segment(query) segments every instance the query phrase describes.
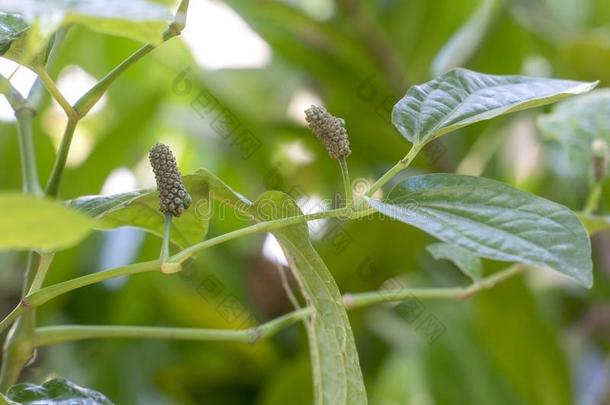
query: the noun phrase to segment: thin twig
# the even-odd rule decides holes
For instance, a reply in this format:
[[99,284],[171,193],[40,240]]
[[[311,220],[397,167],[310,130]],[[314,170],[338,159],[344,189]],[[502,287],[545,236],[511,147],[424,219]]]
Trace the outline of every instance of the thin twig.
[[[34,340],[37,347],[77,340],[104,338],[127,338],[170,339],[208,341],[227,341],[232,342],[255,343],[259,340],[271,336],[284,328],[292,325],[300,320],[305,320],[313,311],[313,307],[305,307],[296,310],[256,327],[240,330],[205,329],[162,327],[116,326],[92,326],[70,325],[37,328]],[[466,287],[427,289],[408,288],[389,291],[380,291],[344,296],[344,304],[347,310],[384,303],[401,301],[415,297],[421,299],[454,299],[463,300],[483,290],[491,288],[497,284],[525,270],[525,266],[517,264],[483,279],[478,283]]]

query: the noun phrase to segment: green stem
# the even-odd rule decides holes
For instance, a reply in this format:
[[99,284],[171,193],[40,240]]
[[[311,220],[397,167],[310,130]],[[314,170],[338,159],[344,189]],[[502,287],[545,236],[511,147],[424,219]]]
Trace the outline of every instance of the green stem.
[[525,266],[520,264],[516,264],[483,279],[466,287],[442,288],[433,288],[429,289],[415,288],[410,288],[374,291],[370,292],[348,295],[344,296],[344,303],[348,309],[357,308],[383,303],[402,301],[410,298],[429,299],[465,299],[480,291],[491,288],[497,284],[525,270]]
[[[181,263],[203,250],[227,241],[240,237],[257,233],[266,232],[277,229],[296,224],[325,218],[338,217],[346,217],[351,214],[350,210],[345,208],[330,210],[312,214],[290,217],[274,220],[262,222],[221,235],[212,239],[206,240],[191,246],[172,256],[167,260],[170,262]],[[368,212],[368,210],[363,210],[353,214],[356,215],[363,212]]]
[[26,304],[22,302],[9,313],[5,318],[0,321],[0,333],[4,331],[7,327],[21,315],[25,312],[27,308]]
[[200,341],[224,341],[248,343],[252,344],[262,339],[267,338],[303,319],[311,314],[311,308],[304,308],[287,314],[255,327],[241,330],[159,327],[121,326],[88,326],[74,325],[43,327],[37,329],[34,341],[37,347],[78,340],[106,338],[133,338]]
[[[24,297],[20,302],[18,306],[0,323],[0,332],[14,321],[11,329],[7,335],[4,342],[2,364],[0,371],[0,392],[3,392],[18,381],[19,376],[22,370],[32,357],[35,349],[34,338],[36,323],[36,311],[30,309]],[[25,275],[22,295],[25,296],[28,289],[33,283],[31,279],[34,267],[36,266],[33,252],[29,252],[27,265],[29,272]],[[38,263],[35,281],[41,273],[45,273],[51,261],[52,255],[45,254],[40,256]]]
[[353,192],[349,172],[347,162],[345,157],[339,158],[339,160],[344,188],[345,203],[344,207],[348,208],[353,206]]
[[[344,208],[306,215],[291,217],[260,223],[215,237],[192,246],[168,258],[167,262],[174,263],[181,263],[196,254],[205,249],[231,240],[246,235],[278,229],[287,226],[323,218],[336,217],[349,214],[351,219],[371,214],[370,208],[354,212]],[[161,266],[161,261],[149,261],[110,269],[90,274],[46,287],[27,295],[22,302],[25,307],[35,307],[40,306],[58,296],[76,289],[110,279],[118,277],[159,270]],[[0,325],[0,334],[7,325],[4,319]],[[23,309],[18,313],[23,313]]]
[[[155,47],[148,45],[139,50],[118,66],[89,91],[72,107],[60,92],[44,66],[34,67],[38,75],[27,99],[38,106],[42,99],[41,82],[58,102],[67,115],[68,120],[53,169],[44,194],[53,197],[57,196],[74,132],[78,121],[93,107],[110,85],[121,73]],[[35,310],[28,311],[23,317],[19,318],[25,311],[27,305],[25,297],[18,307],[0,322],[0,332],[17,319],[12,331],[6,339],[0,381],[0,385],[3,389],[15,382],[32,352],[30,345],[35,325]],[[31,292],[35,299],[51,299],[64,288],[72,289],[78,287],[78,283],[95,283],[95,277],[77,279],[76,283],[68,282],[64,284],[52,286],[44,292],[38,295],[36,290],[41,286],[52,259],[41,258],[40,263],[43,267],[33,276],[33,254],[30,252],[28,270],[23,290]],[[0,85],[6,86],[7,90],[0,86],[1,91],[7,94],[7,98],[15,111],[28,110],[34,111],[7,80],[2,81],[0,75]],[[184,27],[189,0],[183,0],[179,6],[177,16],[164,35],[164,41],[179,34]],[[33,179],[32,173],[37,173],[32,159],[25,162],[33,166],[23,167],[25,185],[34,192],[39,192],[40,186],[36,189],[33,180],[26,180],[25,174],[27,169],[28,179]],[[49,62],[54,59],[58,46],[66,33],[63,28],[56,34],[56,40],[49,56]],[[118,274],[121,270],[138,272],[141,266],[136,265],[123,269],[114,269]],[[31,120],[18,124],[23,127],[20,132],[31,130]],[[30,147],[29,139],[24,138],[19,141],[23,144],[22,150]],[[114,274],[110,269],[104,276]]]
[[41,288],[46,276],[51,263],[52,263],[54,257],[54,253],[45,253],[40,255],[40,259],[39,263],[38,268],[29,288],[28,295],[33,293],[37,291]]
[[[36,316],[35,311],[30,311],[21,317],[16,317],[23,308],[20,304],[16,311],[12,312],[7,319],[11,322],[16,321],[5,340],[3,351],[3,360],[0,372],[0,390],[4,390],[17,381],[22,369],[31,357],[34,349],[33,340]],[[19,139],[23,187],[25,193],[39,196],[43,195],[38,176],[32,129],[32,122],[35,112],[29,105],[27,101],[22,101],[21,106],[15,109]],[[24,297],[31,283],[36,265],[36,256],[35,252],[29,252],[26,267],[22,292]],[[43,266],[48,268],[48,264],[43,265],[41,260],[38,264],[39,271]],[[0,326],[3,330],[9,324]]]
[[41,305],[60,295],[82,287],[98,283],[113,278],[153,271],[160,269],[160,261],[149,261],[115,268],[99,272],[93,273],[43,288],[25,297],[26,306],[31,307],[36,307]]
[[284,290],[289,300],[295,309],[299,309],[301,306],[291,286],[287,276],[288,268],[277,262],[277,270],[280,276],[281,283]]
[[3,359],[0,371],[0,392],[5,392],[11,386],[16,383],[22,370],[32,357],[34,352],[35,314],[32,310],[17,319],[7,335],[3,349]]
[[58,88],[53,80],[49,75],[45,67],[34,66],[34,69],[38,76],[38,77],[52,96],[58,103],[64,111],[69,119],[74,121],[78,121],[81,117],[66,99]]
[[163,262],[167,261],[169,254],[169,245],[171,228],[172,218],[171,214],[166,213],[164,217],[164,232],[160,256],[160,261]]
[[76,120],[69,119],[66,125],[55,162],[53,167],[52,172],[46,187],[45,194],[52,197],[57,197],[58,191],[69,152],[71,143],[78,121]]
[[[157,47],[152,44],[146,44],[139,49],[124,60],[105,76],[75,103],[74,108],[80,116],[85,116],[99,100],[114,81],[126,70]],[[163,42],[164,42],[178,35],[180,35],[185,26],[186,17],[189,1],[187,0],[182,0],[177,10],[175,18],[163,35]]]
[[374,193],[382,187],[388,182],[397,174],[408,167],[417,155],[423,146],[424,145],[414,144],[409,151],[408,154],[389,170],[370,187],[366,194],[367,197],[372,197]]
[[39,180],[35,155],[32,128],[32,120],[35,114],[34,111],[28,108],[23,108],[15,112],[19,141],[23,185],[24,193],[40,196],[43,195]]
[[42,305],[58,296],[73,290],[114,278],[124,276],[159,270],[161,265],[159,261],[149,261],[115,268],[90,274],[42,288],[25,296],[16,308],[0,322],[0,334],[10,325],[10,323],[25,312]]
[[[37,77],[28,94],[27,98],[28,102],[33,110],[38,111],[42,103],[44,95],[44,89],[45,87],[40,77]],[[48,72],[50,68],[54,65],[58,51],[64,39],[69,27],[64,27],[55,32],[53,44],[46,63],[46,71]]]
[[4,95],[7,99],[12,109],[16,112],[21,109],[25,107],[26,101],[16,88],[11,84],[10,80],[2,75],[0,75],[0,93]]
[[[36,347],[62,343],[70,341],[104,338],[136,338],[211,341],[222,341],[252,343],[271,336],[282,329],[308,317],[313,311],[313,307],[305,307],[294,311],[268,322],[252,328],[241,330],[234,330],[187,328],[157,327],[123,326],[88,326],[72,325],[45,327],[36,329],[34,340]],[[378,291],[344,296],[344,304],[348,310],[384,303],[401,301],[412,298],[427,299],[465,299],[483,290],[491,288],[497,284],[525,270],[523,265],[516,264],[485,278],[478,283],[465,287],[423,289],[411,288],[399,289],[391,291]]]
[[[2,365],[0,372],[0,390],[3,391],[18,380],[21,371],[33,354],[34,350],[33,337],[36,324],[36,310],[25,311],[25,300],[0,324],[0,329],[4,330],[10,323],[15,322],[11,331],[4,341]],[[43,194],[38,177],[32,130],[32,120],[41,104],[44,92],[44,84],[38,76],[25,100],[11,85],[14,95],[9,100],[15,112],[18,130],[24,192],[39,196]],[[38,262],[38,271],[33,273],[36,266],[35,253],[29,251],[22,291],[24,297],[33,284],[41,285],[52,259],[47,255],[43,255]],[[52,64],[66,29],[61,28],[55,36],[55,41],[47,63]]]
[[[126,70],[155,48],[155,45],[146,44],[124,60],[117,66],[99,81],[78,100],[73,107],[68,108],[69,105],[62,105],[68,116],[69,120],[61,142],[60,148],[46,192],[49,196],[56,196],[58,191],[65,164],[73,135],[77,122],[89,112],[101,98],[113,82]],[[179,24],[174,27],[175,21],[166,32],[163,38],[165,41],[179,34],[184,26]],[[55,85],[44,69],[41,69],[42,76],[39,75],[51,93]],[[186,9],[188,6],[188,0],[183,0],[178,9],[182,13],[186,16]],[[57,100],[61,93],[55,95]]]
[[583,212],[586,215],[593,214],[598,209],[599,203],[602,193],[602,181],[597,181],[589,193]]
[[86,115],[101,98],[113,82],[126,70],[155,48],[155,46],[151,44],[146,44],[124,60],[117,66],[99,81],[78,100],[74,105],[74,109],[78,115],[82,117]]

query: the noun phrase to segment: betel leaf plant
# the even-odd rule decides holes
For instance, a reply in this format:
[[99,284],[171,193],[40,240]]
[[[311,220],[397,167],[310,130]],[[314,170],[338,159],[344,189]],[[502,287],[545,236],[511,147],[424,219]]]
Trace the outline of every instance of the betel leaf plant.
[[[590,240],[576,212],[558,204],[491,179],[440,173],[411,176],[385,191],[389,182],[409,165],[428,143],[462,127],[508,113],[545,105],[592,90],[597,84],[554,79],[484,74],[457,68],[421,85],[412,87],[393,109],[392,121],[400,134],[412,145],[407,155],[369,186],[364,195],[354,197],[348,170],[350,147],[346,122],[316,105],[304,112],[310,128],[324,145],[330,157],[338,161],[344,185],[344,197],[333,209],[305,215],[291,196],[271,189],[252,201],[237,192],[205,168],[181,177],[171,151],[164,144],[151,147],[150,158],[159,189],[102,196],[85,196],[68,201],[59,200],[61,181],[75,128],[119,75],[165,40],[181,33],[189,1],[183,0],[161,34],[158,30],[158,4],[140,0],[133,5],[148,10],[141,15],[150,16],[150,25],[128,14],[114,13],[116,7],[81,7],[79,1],[38,2],[41,10],[60,16],[50,32],[38,32],[44,13],[30,15],[14,1],[9,13],[0,14],[2,52],[25,50],[32,58],[20,61],[33,67],[39,78],[28,96],[20,95],[7,78],[2,78],[2,92],[15,110],[22,158],[23,194],[1,193],[0,207],[5,214],[0,221],[0,249],[29,250],[21,298],[13,310],[0,321],[0,331],[6,333],[0,377],[0,401],[7,403],[59,403],[72,400],[103,404],[111,403],[105,396],[60,379],[39,385],[15,384],[38,348],[70,341],[109,338],[163,339],[254,343],[298,322],[303,322],[308,337],[315,404],[367,404],[367,396],[354,336],[347,313],[349,309],[418,297],[424,299],[463,299],[528,269],[550,268],[589,288],[593,283]],[[154,271],[167,278],[182,270],[185,263],[208,248],[248,235],[271,232],[280,244],[306,304],[294,311],[252,328],[236,330],[113,325],[62,325],[41,327],[36,324],[36,309],[60,295],[109,279]],[[418,228],[441,241],[427,247],[435,258],[452,260],[473,282],[448,288],[399,288],[388,294],[378,291],[342,295],[331,271],[310,242],[307,222],[325,218],[357,220],[374,215],[392,218]],[[149,42],[100,80],[73,105],[66,100],[46,70],[71,23]],[[122,226],[138,227],[162,237],[159,259],[112,268],[50,285],[44,283],[56,252],[78,243],[89,232]],[[64,110],[68,120],[51,175],[44,190],[39,183],[31,126],[45,88]],[[227,233],[207,238],[212,202],[231,207],[251,224]],[[607,173],[607,151],[598,141],[591,158],[597,176]],[[492,273],[484,270],[481,257],[511,263],[506,269]],[[589,208],[579,215],[589,221],[604,222]],[[36,232],[25,231],[37,222]],[[171,255],[170,242],[176,249]]]

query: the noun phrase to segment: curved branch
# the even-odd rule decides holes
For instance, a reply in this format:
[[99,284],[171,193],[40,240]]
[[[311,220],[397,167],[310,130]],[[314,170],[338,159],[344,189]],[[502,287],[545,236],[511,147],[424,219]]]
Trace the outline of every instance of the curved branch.
[[34,343],[36,347],[44,346],[79,340],[105,338],[132,338],[199,341],[220,341],[248,343],[253,344],[262,339],[270,337],[285,328],[305,318],[311,314],[311,308],[304,308],[279,317],[260,325],[246,329],[238,330],[209,329],[195,328],[153,327],[125,326],[86,326],[76,325],[54,326],[37,328]]
[[[200,328],[147,327],[133,326],[92,326],[70,325],[37,328],[34,341],[36,347],[62,343],[72,341],[103,338],[136,338],[204,341],[220,341],[248,343],[252,344],[264,338],[270,337],[284,328],[304,319],[313,313],[313,307],[306,307],[294,311],[255,327],[241,330],[208,329]],[[450,299],[463,300],[481,291],[491,288],[497,284],[525,270],[525,265],[516,264],[483,279],[467,287],[427,289],[409,288],[344,295],[344,306],[349,310],[383,303],[396,302],[414,298],[425,299]]]

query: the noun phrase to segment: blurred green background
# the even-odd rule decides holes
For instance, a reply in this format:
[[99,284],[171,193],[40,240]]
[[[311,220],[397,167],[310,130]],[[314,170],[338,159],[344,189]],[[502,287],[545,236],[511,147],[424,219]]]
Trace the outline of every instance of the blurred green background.
[[[171,144],[184,174],[205,166],[250,199],[267,189],[280,189],[300,199],[306,211],[315,210],[342,190],[339,168],[304,126],[302,110],[317,102],[346,120],[353,152],[349,159],[352,177],[363,182],[377,178],[407,152],[409,146],[389,122],[391,108],[411,85],[422,83],[450,67],[461,66],[487,73],[544,76],[600,82],[600,87],[610,86],[610,3],[606,0],[373,0],[192,1],[185,34],[164,44],[129,70],[112,87],[99,108],[82,121],[77,131],[60,193],[62,199],[148,187],[154,182],[147,160],[147,151],[157,140]],[[595,287],[588,291],[545,269],[516,278],[463,302],[418,302],[415,315],[385,306],[350,312],[371,404],[536,404],[610,404],[610,233],[594,236]],[[126,340],[89,341],[44,348],[22,377],[35,382],[56,374],[102,392],[118,404],[310,404],[312,395],[307,338],[300,324],[256,345]],[[239,328],[262,322],[291,310],[278,276],[273,241],[260,234],[209,249],[179,275],[145,274],[85,288],[58,298],[41,308],[39,322],[44,325],[64,323]],[[561,146],[540,137],[535,118],[545,111],[533,110],[463,128],[427,149],[407,173],[456,172],[497,179],[579,210],[584,205],[590,185],[585,177],[570,170]],[[433,260],[424,247],[434,239],[418,230],[392,220],[318,223],[312,230],[315,243],[344,293],[374,290],[395,275],[410,285],[444,286],[468,283],[449,262]],[[76,25],[69,31],[52,74],[72,101],[140,45],[134,41],[98,34]],[[118,265],[157,258],[161,239],[132,228],[94,234],[75,248],[57,254],[47,282],[52,283]],[[36,119],[36,147],[41,178],[47,180],[65,120],[58,107],[48,101]],[[0,189],[21,189],[17,138],[13,121],[0,121]],[[18,298],[25,254],[0,254],[0,307],[5,314]],[[210,236],[245,226],[230,211],[211,220]],[[441,327],[432,338],[421,323],[431,315]],[[610,209],[610,187],[606,187],[601,210]],[[486,262],[486,272],[502,267],[500,263]]]

